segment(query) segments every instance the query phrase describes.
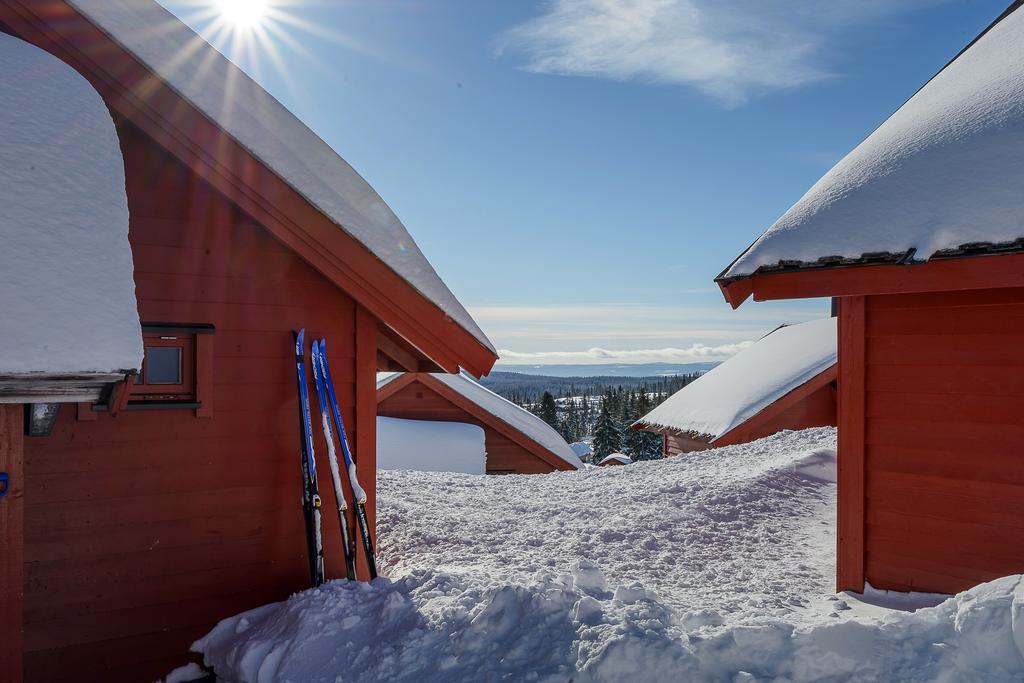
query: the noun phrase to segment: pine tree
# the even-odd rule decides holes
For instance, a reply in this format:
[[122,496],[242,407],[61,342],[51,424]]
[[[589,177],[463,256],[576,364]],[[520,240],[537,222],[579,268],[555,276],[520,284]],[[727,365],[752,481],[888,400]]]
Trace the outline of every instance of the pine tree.
[[610,410],[610,403],[607,396],[602,401],[601,408],[595,424],[593,444],[595,459],[599,460],[612,453],[619,451],[621,443],[621,435],[620,428]]
[[538,407],[537,415],[551,426],[557,430],[559,425],[557,405],[553,396],[549,391],[545,391],[541,397]]

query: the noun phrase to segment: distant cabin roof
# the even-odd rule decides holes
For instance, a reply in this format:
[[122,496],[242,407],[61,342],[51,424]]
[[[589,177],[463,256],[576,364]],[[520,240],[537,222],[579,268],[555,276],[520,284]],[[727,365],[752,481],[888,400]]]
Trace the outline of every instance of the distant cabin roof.
[[636,425],[668,429],[705,435],[715,439],[733,430],[788,393],[829,369],[837,363],[837,337],[836,318],[827,318],[779,328],[684,387],[652,411],[637,421]]
[[574,442],[569,444],[574,453],[581,458],[592,454],[593,452],[591,446],[583,442]]
[[431,266],[399,219],[371,186],[349,164],[278,101],[201,37],[153,0],[67,0],[76,9],[149,68],[354,239],[366,246],[372,253],[491,352],[495,352],[492,344]]
[[724,282],[772,269],[866,262],[907,261],[985,252],[1024,249],[1024,192],[1020,191],[1024,168],[1024,12],[1015,7],[942,70],[818,182],[718,277]]
[[[439,374],[431,373],[429,376],[477,405],[506,424],[520,432],[576,469],[583,467],[583,463],[562,436],[543,420],[501,396],[491,391],[463,373],[457,374]],[[379,373],[377,387],[379,391],[390,383],[402,377],[403,373]]]
[[141,367],[142,337],[135,296],[132,255],[128,239],[128,211],[124,166],[115,126],[102,98],[86,80],[63,61],[24,41],[0,31],[0,187],[0,374],[122,374]]
[[626,465],[634,463],[632,459],[624,454],[620,453],[614,453],[607,456],[600,461],[598,465],[603,465],[616,462]]

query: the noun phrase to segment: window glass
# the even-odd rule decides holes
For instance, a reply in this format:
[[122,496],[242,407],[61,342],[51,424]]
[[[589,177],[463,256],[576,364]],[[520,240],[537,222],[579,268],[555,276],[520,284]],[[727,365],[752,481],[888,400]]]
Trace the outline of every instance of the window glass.
[[176,385],[182,383],[182,366],[181,359],[183,350],[179,347],[150,347],[146,349],[145,370],[145,384],[169,384]]

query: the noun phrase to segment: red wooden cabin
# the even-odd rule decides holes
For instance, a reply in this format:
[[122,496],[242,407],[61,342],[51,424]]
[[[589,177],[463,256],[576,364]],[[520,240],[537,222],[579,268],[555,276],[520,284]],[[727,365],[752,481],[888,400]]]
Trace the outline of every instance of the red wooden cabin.
[[[23,405],[0,405],[0,467],[16,479],[11,493],[0,501],[0,681],[154,680],[187,659],[188,646],[224,617],[308,587],[300,493],[297,410],[291,330],[301,327],[328,338],[328,353],[373,523],[375,479],[376,372],[381,369],[488,372],[497,355],[381,199],[342,159],[227,60],[151,0],[0,0],[0,30],[45,50],[75,68],[102,98],[115,122],[126,173],[135,287],[147,359],[138,380],[79,395],[60,409],[51,436],[31,437],[21,433]],[[343,575],[335,521],[324,515],[328,577]],[[172,383],[149,382],[169,354],[180,372]],[[325,483],[324,444],[318,433],[316,444]]]
[[1017,2],[821,180],[718,278],[726,298],[735,308],[752,295],[755,300],[839,296],[838,589],[861,591],[866,581],[883,589],[955,592],[996,577],[1024,572],[1024,326],[1024,196],[1019,185],[1024,171],[1024,14]]
[[634,424],[633,428],[660,434],[665,456],[748,442],[783,430],[836,425],[836,327],[834,318],[780,327],[684,387]]
[[486,470],[488,474],[532,474],[580,468],[583,464],[562,437],[543,420],[482,386],[464,375],[438,375],[427,373],[405,373],[382,378],[378,390],[378,414],[383,417],[473,424],[484,428],[486,455]]

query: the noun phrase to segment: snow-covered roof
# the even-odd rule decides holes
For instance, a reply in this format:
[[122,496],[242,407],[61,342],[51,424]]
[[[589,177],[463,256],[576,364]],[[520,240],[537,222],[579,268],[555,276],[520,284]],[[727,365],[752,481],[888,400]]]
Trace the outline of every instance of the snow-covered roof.
[[492,352],[492,344],[434,270],[396,215],[375,191],[344,159],[258,84],[213,47],[153,0],[68,0],[70,4],[158,75],[161,79],[211,119],[353,238],[365,245],[377,257]]
[[592,454],[593,452],[591,446],[584,442],[574,442],[569,444],[574,453],[581,458]]
[[837,361],[837,331],[835,317],[817,320],[779,328],[686,386],[639,420],[635,424],[707,435],[714,439],[726,434],[793,390],[835,365]]
[[128,212],[124,166],[115,126],[101,97],[81,75],[56,57],[13,36],[0,32],[0,189],[0,374],[115,374],[141,367],[142,339],[134,291],[132,255],[128,239]]
[[613,453],[603,458],[599,463],[599,465],[606,465],[615,462],[625,465],[632,464],[633,460],[627,455],[620,453]]
[[1024,10],[1017,9],[1001,20],[915,94],[863,142],[837,164],[720,276],[721,281],[751,275],[762,267],[837,262],[890,255],[892,261],[902,256],[922,261],[942,252],[958,254],[963,245],[991,245],[1024,250],[1024,194],[1019,183],[1024,174]]
[[[430,373],[431,377],[480,407],[503,422],[531,439],[562,460],[576,468],[581,468],[583,463],[562,436],[542,419],[483,386],[464,373],[456,374]],[[378,391],[399,377],[401,373],[378,373]]]

